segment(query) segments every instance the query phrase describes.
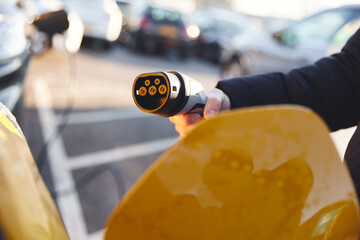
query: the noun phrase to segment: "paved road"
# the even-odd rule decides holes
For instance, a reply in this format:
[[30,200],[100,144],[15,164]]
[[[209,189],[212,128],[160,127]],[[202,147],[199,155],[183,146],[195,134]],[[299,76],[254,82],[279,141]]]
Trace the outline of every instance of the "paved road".
[[60,48],[55,48],[41,56],[32,59],[25,85],[25,118],[22,125],[30,147],[48,187],[57,203],[67,229],[72,239],[101,239],[102,229],[110,212],[124,194],[155,159],[172,144],[177,140],[177,135],[168,119],[143,113],[134,106],[131,95],[132,82],[138,74],[143,72],[176,70],[184,73],[202,82],[207,90],[216,84],[218,73],[215,66],[192,59],[181,61],[168,57],[149,56],[131,52],[118,46],[107,52],[98,52],[83,48],[77,56],[69,56]]

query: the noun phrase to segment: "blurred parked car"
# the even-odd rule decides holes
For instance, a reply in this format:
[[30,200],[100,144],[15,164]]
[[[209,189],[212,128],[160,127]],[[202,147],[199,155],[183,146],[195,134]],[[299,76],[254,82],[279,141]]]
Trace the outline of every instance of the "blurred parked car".
[[26,13],[27,23],[27,30],[26,32],[31,42],[31,52],[38,55],[42,53],[50,47],[52,46],[54,36],[58,34],[63,36],[65,39],[65,47],[72,52],[77,52],[82,40],[83,32],[83,25],[79,16],[74,12],[67,9],[63,2],[59,0],[17,0],[17,5]]
[[58,0],[22,0],[18,1],[18,5],[22,7],[26,13],[29,23],[31,23],[34,28],[31,33],[27,33],[31,36],[31,42],[32,49],[35,54],[39,54],[43,53],[46,49],[52,46],[53,36],[58,33],[61,34],[69,28],[68,14],[64,8],[64,4]]
[[[81,41],[82,35],[80,30],[76,28],[78,22],[73,19],[71,15],[66,14],[63,9],[57,10],[55,12],[61,15],[53,15],[54,11],[34,11],[33,6],[28,4],[30,0],[0,0],[0,94],[0,102],[4,104],[15,116],[21,125],[23,106],[23,83],[28,65],[31,55],[38,53],[33,49],[42,44],[37,37],[38,31],[43,31],[48,34],[57,32],[66,35],[64,41],[66,50],[72,52],[76,52]],[[81,38],[76,38],[76,34],[69,33],[75,31],[81,33]],[[35,1],[31,0],[32,4]],[[42,48],[45,49],[44,45]]]
[[155,5],[151,5],[145,2],[138,1],[133,3],[128,12],[128,24],[129,38],[127,42],[127,45],[134,49],[142,51],[151,54],[166,52],[174,52],[181,58],[186,58],[189,53],[189,41],[191,41],[191,37],[187,35],[186,26],[184,22],[183,15],[177,10]]
[[17,6],[16,0],[0,0],[0,34],[1,38],[0,45],[0,100],[5,106],[11,110],[16,117],[20,117],[22,105],[23,93],[22,89],[25,73],[28,66],[29,56],[29,48],[30,44],[25,34],[26,20],[26,16],[22,9]]
[[262,31],[251,32],[243,34],[234,38],[228,48],[223,51],[221,62],[221,79],[229,78],[252,74],[256,74],[274,71],[280,71],[285,72],[291,69],[313,63],[317,60],[322,57],[339,51],[349,38],[360,26],[360,5],[352,5],[326,10],[313,15],[296,22],[285,29],[272,34]]
[[121,10],[123,15],[122,28],[120,34],[119,39],[118,39],[121,44],[125,44],[127,40],[129,35],[128,28],[128,12],[131,6],[131,0],[116,0],[117,5],[118,5]]
[[200,29],[200,36],[195,42],[193,49],[195,55],[215,63],[219,63],[222,49],[229,44],[231,40],[234,36],[242,34],[245,30],[249,31],[253,28],[251,20],[245,16],[237,12],[231,10],[218,8],[210,8],[197,11],[192,16],[190,21],[196,24]]
[[78,13],[84,25],[84,37],[87,37],[91,39],[93,44],[93,47],[97,48],[106,49],[110,46],[110,43],[118,39],[122,26],[122,13],[120,9],[114,0],[64,0],[67,9],[74,11]]

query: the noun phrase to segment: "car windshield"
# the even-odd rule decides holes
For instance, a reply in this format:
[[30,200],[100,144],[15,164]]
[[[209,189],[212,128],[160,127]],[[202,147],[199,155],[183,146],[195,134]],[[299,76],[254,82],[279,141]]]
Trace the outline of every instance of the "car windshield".
[[154,21],[157,22],[170,24],[179,25],[183,25],[183,20],[182,22],[181,14],[178,12],[166,9],[158,8],[154,7],[150,7],[147,12],[146,15]]
[[227,35],[231,37],[235,36],[243,32],[244,28],[244,27],[239,24],[232,21],[222,20],[223,19],[219,19],[215,21],[213,27],[217,30],[222,32]]
[[319,41],[327,42],[331,41],[332,38],[335,33],[346,21],[350,17],[351,11],[344,9],[337,10],[330,11],[318,14],[312,17],[300,22],[287,30],[286,29],[286,34],[287,40],[291,41],[295,41],[298,43],[302,43],[311,41],[315,42],[316,41],[321,42]]
[[216,9],[217,10],[201,10],[195,13],[192,17],[191,21],[200,27],[204,31],[213,31],[218,32],[228,37],[233,37],[242,33],[246,29],[251,28],[251,24],[249,20],[245,17],[236,12]]

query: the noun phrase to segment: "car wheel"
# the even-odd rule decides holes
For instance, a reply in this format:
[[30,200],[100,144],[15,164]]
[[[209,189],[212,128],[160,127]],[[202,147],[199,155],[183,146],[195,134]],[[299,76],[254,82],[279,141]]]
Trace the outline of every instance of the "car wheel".
[[221,77],[224,79],[228,79],[233,78],[240,77],[245,75],[245,70],[243,67],[239,58],[232,58],[231,61],[226,64],[222,70]]
[[135,51],[140,51],[141,45],[139,38],[137,33],[132,33],[128,39],[127,42],[126,46],[130,49],[134,50]]
[[188,57],[189,55],[187,51],[183,50],[181,50],[179,56],[179,58],[181,61],[185,61]]
[[205,48],[204,54],[204,58],[215,64],[219,63],[221,52],[220,47],[218,43],[213,43],[209,45]]

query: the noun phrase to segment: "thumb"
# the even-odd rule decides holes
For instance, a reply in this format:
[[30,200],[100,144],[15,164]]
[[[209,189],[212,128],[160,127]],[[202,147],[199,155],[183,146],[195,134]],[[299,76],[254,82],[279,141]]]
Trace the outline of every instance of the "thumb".
[[226,106],[224,108],[224,104],[224,103],[228,101],[228,99],[227,97],[221,90],[217,89],[211,89],[207,94],[207,102],[204,109],[204,116],[206,119],[216,115],[218,114],[220,110],[224,110],[230,108],[226,105],[229,105],[230,104],[225,104]]

